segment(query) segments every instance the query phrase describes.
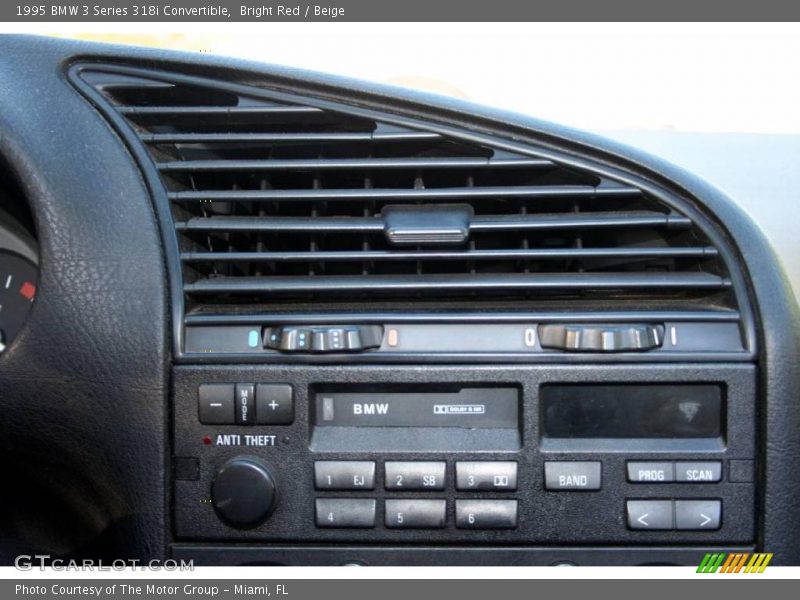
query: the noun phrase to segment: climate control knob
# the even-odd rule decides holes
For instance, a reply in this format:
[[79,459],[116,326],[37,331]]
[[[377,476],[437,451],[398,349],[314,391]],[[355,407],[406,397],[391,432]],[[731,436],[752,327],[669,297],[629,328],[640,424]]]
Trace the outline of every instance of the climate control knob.
[[257,458],[247,457],[235,457],[224,464],[216,474],[211,487],[211,495],[214,508],[220,518],[233,527],[245,529],[254,527],[264,522],[274,509],[276,494],[275,482],[267,466]]

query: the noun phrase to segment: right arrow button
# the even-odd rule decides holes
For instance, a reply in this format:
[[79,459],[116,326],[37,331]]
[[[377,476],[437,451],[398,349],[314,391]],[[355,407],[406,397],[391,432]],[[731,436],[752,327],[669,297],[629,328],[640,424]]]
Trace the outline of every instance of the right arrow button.
[[721,500],[713,499],[707,499],[705,500],[679,500],[675,502],[675,509],[676,527],[680,530],[716,530],[720,528],[721,520]]

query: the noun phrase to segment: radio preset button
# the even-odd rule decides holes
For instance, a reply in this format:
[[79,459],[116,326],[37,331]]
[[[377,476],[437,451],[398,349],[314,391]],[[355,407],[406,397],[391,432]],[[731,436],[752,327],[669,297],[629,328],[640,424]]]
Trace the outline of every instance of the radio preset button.
[[722,470],[721,461],[705,461],[701,462],[675,462],[676,481],[684,483],[715,483],[721,481]]
[[235,421],[234,398],[234,384],[201,384],[198,389],[198,412],[200,422],[204,424],[233,424]]
[[462,491],[515,491],[517,487],[517,463],[512,461],[462,461],[456,463],[456,489]]
[[721,515],[722,509],[721,500],[710,499],[706,500],[675,500],[675,514],[676,528],[679,530],[716,530],[720,528]]
[[601,486],[601,461],[545,461],[545,486],[547,490],[566,491],[599,490]]
[[375,471],[375,462],[369,461],[318,461],[314,463],[315,479],[315,487],[319,490],[370,490],[374,489]]
[[673,502],[670,500],[628,500],[626,504],[628,528],[636,530],[669,530],[673,529]]
[[385,488],[391,490],[444,490],[446,481],[446,462],[431,462],[411,461],[407,462],[387,461],[385,465]]
[[446,520],[446,499],[387,499],[385,503],[385,524],[387,528],[444,528]]
[[666,483],[674,481],[673,462],[651,462],[629,461],[627,464],[627,476],[629,482],[640,483]]
[[350,498],[320,498],[316,500],[315,519],[317,527],[324,528],[371,528],[375,526],[376,504],[376,499]]
[[293,390],[291,385],[285,384],[257,384],[255,394],[255,416],[257,424],[280,425],[292,424],[294,417]]
[[517,500],[467,500],[457,499],[456,504],[456,527],[462,529],[512,529],[517,527]]

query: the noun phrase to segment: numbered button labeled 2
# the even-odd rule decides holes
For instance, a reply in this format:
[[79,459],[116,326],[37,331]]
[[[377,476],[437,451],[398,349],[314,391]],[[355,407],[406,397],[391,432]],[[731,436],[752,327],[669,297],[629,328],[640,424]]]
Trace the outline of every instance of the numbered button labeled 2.
[[418,499],[392,499],[385,501],[385,524],[387,528],[444,528],[446,520],[446,500]]
[[369,461],[318,461],[314,463],[315,475],[315,487],[319,490],[370,490],[374,489],[375,471],[375,462]]
[[385,465],[385,489],[401,491],[406,490],[445,490],[446,462],[431,462],[411,461],[407,462],[387,461]]
[[460,529],[512,529],[517,527],[517,500],[456,500],[456,527]]
[[513,491],[517,489],[517,463],[510,461],[485,461],[467,462],[456,462],[456,488],[461,491]]

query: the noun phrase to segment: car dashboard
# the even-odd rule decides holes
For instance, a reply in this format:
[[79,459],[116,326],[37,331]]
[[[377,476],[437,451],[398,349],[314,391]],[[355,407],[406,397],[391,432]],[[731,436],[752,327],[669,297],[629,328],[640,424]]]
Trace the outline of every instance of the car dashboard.
[[[595,135],[445,98],[284,68],[206,56],[4,35],[0,59],[0,446],[8,464],[0,521],[0,563],[30,550],[59,557],[176,558],[211,565],[584,565],[697,564],[707,552],[772,552],[775,564],[800,564],[797,464],[800,319],[790,277],[797,281],[796,244],[784,228],[797,210],[790,203],[797,175],[789,144],[742,139],[736,149],[712,139],[626,136],[662,158]],[[746,150],[760,147],[761,167]]]

